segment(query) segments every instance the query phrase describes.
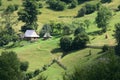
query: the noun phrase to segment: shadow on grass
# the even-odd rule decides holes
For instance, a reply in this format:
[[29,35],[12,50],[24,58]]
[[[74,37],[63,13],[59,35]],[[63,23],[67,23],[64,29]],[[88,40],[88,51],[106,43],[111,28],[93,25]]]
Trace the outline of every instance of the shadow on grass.
[[99,31],[89,32],[88,35],[94,36],[98,35],[102,35],[103,32],[101,30],[97,30]]
[[63,52],[60,48],[56,48],[52,50],[51,53],[54,54],[61,52]]

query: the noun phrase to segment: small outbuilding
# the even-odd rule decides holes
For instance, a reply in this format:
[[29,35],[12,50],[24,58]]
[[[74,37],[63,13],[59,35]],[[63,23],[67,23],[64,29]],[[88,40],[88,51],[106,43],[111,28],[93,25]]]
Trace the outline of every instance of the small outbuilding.
[[24,38],[27,40],[34,41],[38,39],[39,37],[39,35],[34,31],[36,30],[26,30],[25,35],[24,33]]
[[51,37],[50,33],[46,32],[43,37],[45,39],[51,38],[52,36]]

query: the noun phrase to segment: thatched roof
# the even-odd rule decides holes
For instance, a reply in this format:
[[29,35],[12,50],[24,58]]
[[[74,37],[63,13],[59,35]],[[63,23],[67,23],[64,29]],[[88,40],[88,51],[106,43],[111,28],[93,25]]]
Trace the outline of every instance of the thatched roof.
[[24,37],[38,37],[40,36],[36,34],[38,33],[35,32],[35,30],[26,30],[25,35],[24,33]]

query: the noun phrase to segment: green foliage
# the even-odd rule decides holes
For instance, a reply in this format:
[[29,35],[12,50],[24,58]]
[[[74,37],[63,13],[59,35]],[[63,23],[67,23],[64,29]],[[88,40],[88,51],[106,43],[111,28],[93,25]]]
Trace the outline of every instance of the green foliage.
[[120,79],[120,73],[119,75],[120,71],[120,66],[119,68],[120,64],[120,57],[116,56],[113,51],[109,51],[106,55],[106,56],[99,58],[94,64],[90,65],[87,66],[82,69],[78,67],[79,68],[76,68],[72,75],[70,75],[66,74],[66,77],[65,75],[63,80],[116,80]]
[[22,26],[21,27],[21,31],[24,32],[27,30],[37,30],[38,24],[35,22],[36,23],[26,24]]
[[67,3],[70,3],[74,0],[59,0]]
[[74,8],[78,5],[78,1],[76,0],[72,0],[72,2],[70,4],[70,8]]
[[12,13],[16,10],[14,5],[8,5],[8,6],[5,11],[7,13]]
[[66,3],[59,0],[50,0],[46,2],[49,4],[49,5],[51,9],[59,11],[63,11],[66,7]]
[[118,5],[118,9],[120,12],[120,5]]
[[20,66],[20,70],[23,71],[27,71],[28,67],[29,67],[29,63],[27,62],[21,62]]
[[11,28],[13,27],[7,27],[9,26],[5,27],[5,28],[0,30],[0,38],[1,36],[0,41],[0,46],[2,46],[6,45],[10,42],[12,41],[16,42],[18,39],[18,38],[13,29]]
[[115,38],[119,46],[120,44],[120,23],[116,23],[118,24],[115,24]]
[[41,75],[42,76],[39,76],[37,80],[47,80],[47,77],[45,77]]
[[78,11],[77,17],[81,17],[85,15],[86,13],[86,9],[87,8],[83,7]]
[[97,4],[92,4],[88,3],[90,4],[87,3],[85,6],[86,10],[86,14],[90,14],[97,10],[96,5]]
[[60,46],[62,50],[66,52],[71,50],[72,40],[72,38],[65,36],[61,38],[60,41]]
[[66,24],[63,28],[63,35],[70,35],[71,31],[70,27],[67,25]]
[[91,20],[86,19],[85,21],[84,19],[85,26],[86,24],[87,30],[89,27],[91,22],[89,21]]
[[40,35],[39,33],[40,37],[43,37],[45,33],[48,33],[46,32],[51,33],[52,31],[51,26],[49,24],[45,24],[45,26],[44,24],[41,30],[40,31]]
[[2,52],[0,58],[0,71],[1,75],[0,73],[0,79],[3,80],[23,80],[22,72],[20,70],[20,62],[15,52],[11,52],[13,51],[9,52],[5,51],[6,52]]
[[39,8],[43,8],[43,4],[41,3],[38,4]]
[[111,0],[101,0],[102,3],[104,3],[108,2],[109,3],[113,1]]
[[77,35],[74,39],[72,43],[72,48],[75,50],[81,49],[85,48],[86,45],[89,40],[89,36],[88,38],[87,34],[83,33],[81,33]]
[[97,14],[96,21],[98,28],[102,28],[102,31],[105,32],[106,32],[108,24],[109,24],[109,21],[112,15],[111,11],[109,9],[105,7],[101,7],[98,12]]
[[104,45],[102,48],[102,52],[105,52],[109,50],[109,46],[108,45]]
[[0,0],[0,7],[2,4],[2,0]]
[[[23,5],[24,9],[23,9],[18,12],[18,16],[20,17],[17,19],[23,21],[21,22],[25,22],[25,23],[24,27],[26,26],[28,28],[29,27],[33,29],[37,29],[37,25],[36,20],[37,22],[38,9],[37,11],[38,6],[37,2],[34,0],[24,0],[23,3]],[[25,30],[26,32],[26,28],[23,28],[25,29],[24,32]],[[33,27],[30,26],[31,24],[32,26]]]
[[83,27],[79,27],[75,30],[74,35],[75,36],[79,34],[84,33],[85,33],[85,29]]
[[37,69],[34,71],[34,76],[35,76],[39,75],[40,71],[41,70]]

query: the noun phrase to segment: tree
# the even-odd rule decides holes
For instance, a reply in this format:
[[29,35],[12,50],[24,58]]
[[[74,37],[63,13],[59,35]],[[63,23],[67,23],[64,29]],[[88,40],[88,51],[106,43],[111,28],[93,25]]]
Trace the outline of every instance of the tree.
[[95,4],[89,4],[91,3],[85,5],[86,10],[86,14],[90,14],[97,10],[97,5]]
[[12,8],[7,7],[4,12],[3,11],[1,18],[2,16],[2,21],[0,21],[0,23],[2,26],[0,29],[1,29],[0,32],[0,38],[1,36],[0,41],[0,46],[3,46],[7,44],[12,41],[15,42],[18,40],[17,34],[16,33],[12,27],[12,26],[17,24],[18,21],[14,19],[15,17],[15,15],[14,17],[12,13],[14,12],[10,9]]
[[6,12],[10,13],[14,12],[15,9],[13,5],[8,5],[7,10],[6,8]]
[[118,24],[115,24],[115,35],[114,36],[117,42],[117,44],[115,48],[116,54],[120,56],[120,23],[116,23]]
[[63,11],[66,7],[66,3],[59,0],[48,0],[47,2],[49,5],[51,9],[59,11]]
[[0,7],[2,4],[2,0],[0,0]]
[[76,0],[72,0],[72,2],[70,4],[70,8],[74,8],[78,5],[78,1]]
[[101,0],[102,3],[104,3],[108,2],[109,3],[113,1],[111,0]]
[[21,62],[20,65],[20,70],[23,71],[27,71],[28,67],[29,67],[29,63],[27,62]]
[[84,22],[87,28],[89,28],[90,24],[90,21],[86,19],[85,21],[84,19]]
[[67,25],[66,24],[63,28],[63,35],[68,35],[72,32],[70,32],[71,30],[69,26]]
[[67,3],[71,3],[73,1],[71,0],[60,0]]
[[120,5],[118,5],[118,9],[120,12]]
[[75,36],[76,36],[81,33],[85,33],[85,29],[83,27],[79,27],[75,30],[74,35]]
[[83,7],[78,11],[77,17],[83,17],[86,13],[86,9],[87,8]]
[[77,35],[74,39],[72,43],[72,48],[75,50],[81,49],[85,48],[86,45],[89,40],[89,38],[86,33],[81,33]]
[[88,64],[85,68],[85,65],[83,69],[82,67],[82,69],[78,67],[79,68],[76,68],[74,72],[72,73],[74,74],[68,75],[70,74],[66,74],[66,77],[65,75],[63,80],[116,80],[120,79],[120,73],[119,75],[120,69],[120,57],[116,56],[114,53],[114,51],[110,50],[112,51],[108,51],[106,55],[105,53],[105,56],[101,56],[98,60],[98,58],[96,59],[95,60],[93,64],[89,65]]
[[102,32],[106,32],[108,24],[109,24],[109,21],[112,15],[111,11],[105,7],[101,7],[98,12],[97,14],[96,21],[98,28],[102,28]]
[[0,76],[0,80],[23,80],[23,75],[21,71],[20,70],[20,62],[15,52],[9,51],[11,52],[4,51],[6,52],[2,52],[0,58],[0,74],[1,72]]
[[60,47],[63,51],[67,52],[71,50],[72,40],[72,38],[65,36],[61,38],[60,41]]
[[48,33],[46,32],[51,33],[52,31],[51,26],[49,24],[45,24],[45,26],[44,24],[40,32],[40,37],[43,37],[45,33]]
[[[19,16],[18,20],[22,20],[20,21],[25,22],[25,25],[22,27],[26,27],[24,28],[25,30],[23,32],[27,30],[27,29],[35,29],[36,31],[38,24],[35,22],[37,22],[37,18],[38,12],[37,7],[38,9],[38,5],[36,1],[37,0],[24,0],[23,3],[23,5],[24,9],[23,9],[18,12],[18,16]],[[31,28],[29,28],[29,27],[30,27]]]
[[116,23],[118,24],[115,24],[115,38],[119,46],[120,44],[120,23]]

